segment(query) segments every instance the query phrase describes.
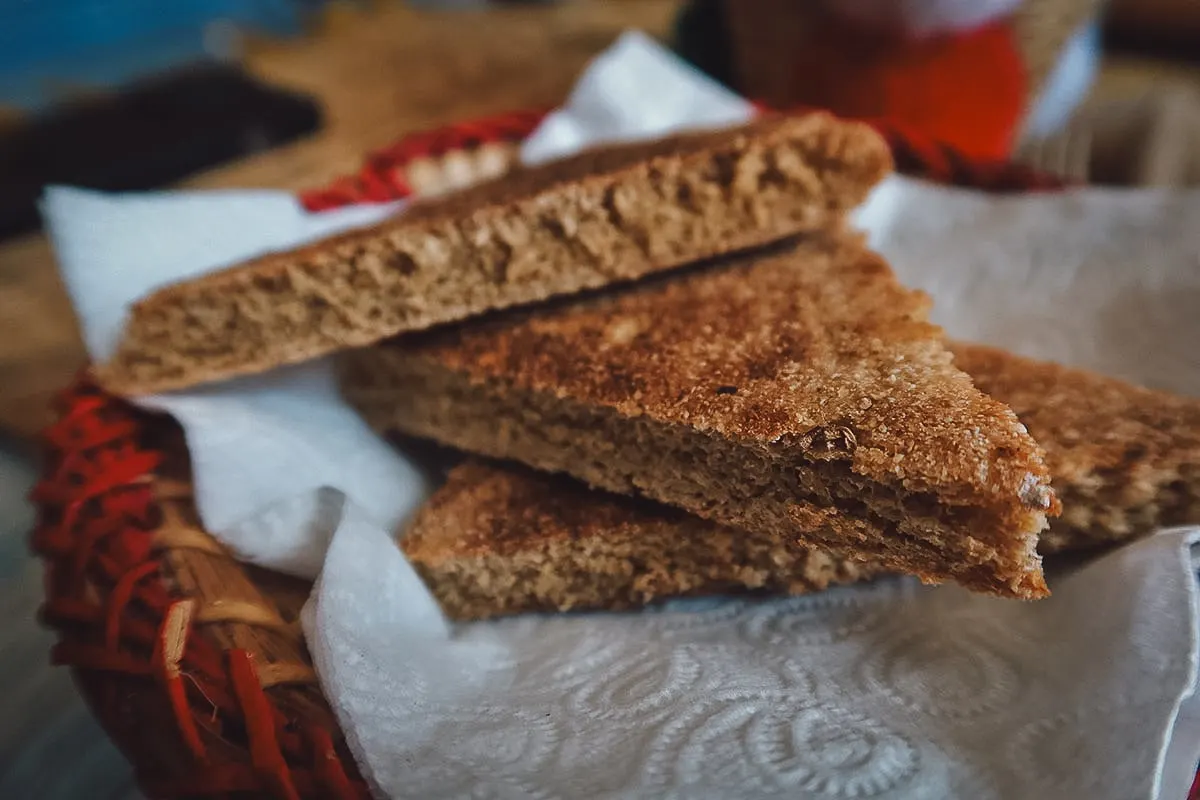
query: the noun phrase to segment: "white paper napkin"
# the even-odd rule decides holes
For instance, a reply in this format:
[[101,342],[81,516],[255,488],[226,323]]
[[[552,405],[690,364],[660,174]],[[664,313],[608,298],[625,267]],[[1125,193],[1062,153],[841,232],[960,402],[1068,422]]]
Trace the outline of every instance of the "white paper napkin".
[[[1198,531],[1159,534],[1055,581],[1052,599],[1029,604],[973,595],[956,587],[925,588],[903,578],[786,601],[682,601],[644,613],[525,617],[453,628],[449,635],[415,574],[391,542],[349,517],[334,539],[322,583],[303,617],[324,685],[336,688],[340,720],[378,794],[394,798],[921,798],[1130,800],[1156,796],[1164,742],[1182,695],[1194,682],[1195,583],[1187,547]],[[1197,748],[1192,741],[1189,753],[1164,776],[1184,799]]]
[[[581,77],[562,108],[548,114],[536,130],[521,146],[521,160],[527,164],[541,163],[576,152],[586,146],[651,139],[687,129],[724,127],[747,121],[755,113],[752,104],[665,50],[642,32],[629,31],[620,36],[609,49],[597,56]],[[624,102],[629,97],[646,98],[649,102]]]
[[[426,493],[419,472],[381,440],[339,399],[330,365],[323,360],[267,374],[138,400],[141,405],[169,413],[183,425],[192,460],[198,509],[204,524],[245,560],[305,577],[315,578],[339,515],[340,499],[330,496],[330,487],[346,494],[385,530],[392,530]],[[54,187],[46,192],[41,209],[92,360],[105,360],[114,352],[125,311],[134,300],[162,284],[193,277],[269,251],[281,249],[375,221],[398,210],[398,206],[366,206],[322,214],[307,214],[293,196],[279,192],[245,191],[116,195]]]
[[[1168,532],[1121,550],[1071,575],[1052,575],[1053,599],[1031,604],[976,597],[952,587],[926,590],[904,579],[775,602],[706,601],[635,614],[531,616],[490,624],[449,626],[389,535],[425,492],[414,467],[372,437],[334,395],[323,363],[145,401],[181,419],[194,457],[201,513],[208,527],[251,560],[305,574],[325,562],[303,621],[322,683],[359,762],[380,797],[742,798],[763,797],[1182,798],[1195,768],[1197,741],[1170,737],[1178,708],[1196,680],[1196,593],[1189,548],[1196,531]],[[934,294],[938,319],[953,333],[1186,391],[1196,391],[1197,268],[1199,196],[1190,193],[1094,192],[1005,200],[893,179],[879,189],[857,217],[905,280]],[[285,195],[256,193],[116,197],[58,189],[44,203],[52,235],[94,358],[106,356],[122,309],[151,286],[375,218],[379,208],[307,216]],[[640,36],[625,37],[584,76],[569,103],[534,136],[524,153],[531,161],[600,139],[627,138],[739,119],[750,110]],[[1189,706],[1179,730],[1194,730],[1195,710]]]

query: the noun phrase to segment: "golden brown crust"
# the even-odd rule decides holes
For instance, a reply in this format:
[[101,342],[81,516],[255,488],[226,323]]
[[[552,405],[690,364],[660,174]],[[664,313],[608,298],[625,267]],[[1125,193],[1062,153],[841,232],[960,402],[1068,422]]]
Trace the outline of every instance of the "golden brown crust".
[[1147,534],[1162,526],[1200,522],[1200,400],[1142,388],[1092,372],[1024,358],[992,347],[956,342],[950,346],[957,366],[972,376],[979,389],[1011,407],[1045,451],[1054,486],[1064,506],[1064,512],[1041,537],[1041,551],[1047,553],[1095,546]]
[[951,363],[937,328],[924,321],[927,299],[898,285],[885,263],[855,239],[820,237],[781,254],[742,259],[625,292],[434,332],[347,354],[341,362],[346,395],[374,426],[437,438],[464,449],[567,472],[597,487],[648,496],[737,527],[765,530],[876,558],[931,580],[954,579],[981,590],[1024,597],[1045,593],[1034,544],[1047,512],[1056,509],[1040,451],[1008,408],[980,393]]
[[[588,489],[573,480],[534,472],[515,465],[470,460],[452,471],[445,485],[428,501],[401,543],[451,617],[476,618],[546,609],[623,608],[686,593],[710,594],[749,589],[799,594],[875,576],[882,568],[777,539],[773,544],[752,543],[735,550],[728,529],[668,507]],[[1141,536],[1167,525],[1200,523],[1200,400],[1144,389],[1099,374],[1028,359],[992,347],[954,342],[949,345],[958,366],[969,373],[977,386],[1014,408],[1045,451],[1057,492],[1067,500],[1064,514],[1040,537],[1042,553],[1077,551]],[[537,580],[504,580],[535,562],[540,572]],[[604,580],[589,579],[587,572],[603,571]]]
[[522,467],[470,460],[452,470],[445,485],[428,501],[399,542],[449,617],[464,620],[543,610],[626,609],[681,595],[756,592],[802,594],[872,577],[878,570],[776,537],[725,528],[666,506],[591,490],[570,479],[535,472]]
[[800,446],[848,449],[856,473],[872,479],[902,481],[913,491],[936,489],[941,497],[969,502],[1009,502],[1024,494],[1029,475],[1045,474],[1040,451],[1010,409],[972,388],[970,378],[953,366],[936,327],[925,320],[928,298],[900,287],[883,259],[849,238],[819,238],[784,253],[748,259],[739,264],[551,310],[541,309],[395,341],[376,354],[430,360],[473,381],[501,380],[523,390],[554,395],[671,425],[683,425],[731,440],[762,445],[793,438]]
[[403,539],[403,550],[414,560],[433,567],[447,560],[490,554],[507,557],[543,542],[614,535],[661,524],[684,531],[710,524],[677,509],[638,498],[589,489],[572,479],[537,472],[516,464],[502,464],[471,458],[450,470],[445,482],[423,506]]
[[825,225],[859,202],[892,165],[886,143],[868,127],[817,114],[796,118],[766,118],[736,129],[678,136],[660,141],[603,148],[414,205],[405,214],[383,223],[161,289],[133,305],[115,357],[95,370],[98,379],[110,390],[127,395],[154,392],[260,371],[488,311],[624,281],[742,248],[757,246]]

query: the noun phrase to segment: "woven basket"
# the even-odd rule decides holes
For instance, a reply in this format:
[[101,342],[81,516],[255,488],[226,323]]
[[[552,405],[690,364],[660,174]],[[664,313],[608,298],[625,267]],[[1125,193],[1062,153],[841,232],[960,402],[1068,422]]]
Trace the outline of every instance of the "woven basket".
[[[135,768],[140,787],[151,797],[367,798],[369,793],[317,682],[296,617],[310,589],[306,583],[239,563],[201,527],[193,504],[187,452],[179,429],[170,419],[142,411],[95,388],[83,377],[60,397],[57,422],[44,432],[45,468],[32,498],[40,513],[31,544],[46,565],[44,621],[59,633],[52,662],[70,667],[96,716]],[[541,114],[523,112],[411,137],[368,159],[362,173],[302,197],[312,211],[353,203],[385,201],[420,192],[437,192],[509,168],[518,143],[536,124]],[[903,171],[933,179],[1001,191],[1056,188],[1062,183],[1007,164],[970,164],[941,147],[885,129]]]

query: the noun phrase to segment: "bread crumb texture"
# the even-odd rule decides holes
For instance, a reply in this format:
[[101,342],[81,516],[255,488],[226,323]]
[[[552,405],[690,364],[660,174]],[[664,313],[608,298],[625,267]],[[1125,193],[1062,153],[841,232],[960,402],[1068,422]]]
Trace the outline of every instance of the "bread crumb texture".
[[[650,501],[591,490],[576,481],[510,464],[472,460],[456,468],[418,516],[400,543],[449,616],[463,620],[541,610],[624,609],[683,595],[758,592],[801,594],[874,577],[883,571],[878,564],[852,560],[781,537],[735,530]],[[1200,401],[1140,388],[1101,375],[1024,358],[990,347],[954,342],[949,345],[956,362],[980,388],[1013,408],[1045,451],[1056,491],[1064,500],[1064,511],[1039,538],[1042,553],[1083,551],[1149,534],[1163,526],[1200,523]]]
[[870,127],[817,114],[800,117],[770,117],[736,128],[592,150],[558,162],[522,170],[459,192],[417,202],[393,219],[291,251],[269,254],[244,264],[158,290],[132,306],[114,357],[94,370],[98,381],[112,392],[129,395],[163,391],[261,371],[481,313],[620,282],[826,226],[859,202],[892,167],[888,146]]
[[1041,451],[1009,408],[979,391],[953,363],[939,329],[926,321],[928,298],[899,286],[886,263],[854,237],[820,235],[779,253],[739,257],[667,280],[648,280],[632,289],[393,340],[384,345],[347,352],[338,361],[344,393],[374,427],[428,437],[485,456],[516,460],[543,471],[567,473],[598,489],[649,498],[731,527],[795,541],[934,581],[953,580],[977,590],[1030,599],[1047,594],[1035,545],[1048,513],[1058,511]]

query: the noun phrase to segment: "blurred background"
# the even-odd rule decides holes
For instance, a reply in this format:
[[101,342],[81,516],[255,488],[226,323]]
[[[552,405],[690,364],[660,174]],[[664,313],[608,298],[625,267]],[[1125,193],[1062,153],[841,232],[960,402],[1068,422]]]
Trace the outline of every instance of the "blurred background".
[[88,714],[65,672],[46,667],[51,638],[34,621],[40,598],[40,568],[25,550],[32,513],[25,499],[36,473],[35,432],[49,420],[48,400],[85,363],[83,349],[35,208],[47,182],[123,191],[173,186],[311,188],[355,171],[364,155],[412,132],[504,111],[552,107],[563,99],[584,64],[626,28],[639,28],[663,40],[693,64],[746,95],[778,107],[825,105],[848,115],[892,117],[973,157],[1012,159],[1077,180],[1124,186],[1182,186],[1200,183],[1200,0],[924,0],[545,0],[541,2],[486,2],[482,0],[0,0],[0,681],[9,696],[0,723],[0,798],[119,798],[136,796],[129,769]]

